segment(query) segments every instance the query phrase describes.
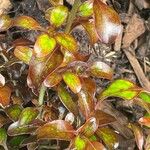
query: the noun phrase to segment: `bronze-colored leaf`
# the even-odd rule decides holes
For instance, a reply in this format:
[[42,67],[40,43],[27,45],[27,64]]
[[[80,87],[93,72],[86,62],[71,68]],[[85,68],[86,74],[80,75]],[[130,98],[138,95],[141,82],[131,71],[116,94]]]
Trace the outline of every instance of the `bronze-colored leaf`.
[[54,139],[65,140],[69,140],[73,139],[75,135],[74,132],[75,132],[73,128],[68,122],[61,120],[57,120],[50,122],[45,124],[45,125],[38,128],[36,132],[38,140],[39,139]]
[[94,14],[94,18],[95,28],[101,42],[102,42],[107,44],[112,43],[114,42],[116,38],[119,34],[121,30],[121,22],[119,18],[119,16],[112,8],[108,6],[100,0],[94,0],[93,7]]

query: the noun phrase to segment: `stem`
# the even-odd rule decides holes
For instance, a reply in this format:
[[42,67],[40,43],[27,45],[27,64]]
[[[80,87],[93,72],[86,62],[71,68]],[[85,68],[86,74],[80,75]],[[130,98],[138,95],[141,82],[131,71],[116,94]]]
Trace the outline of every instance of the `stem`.
[[79,7],[81,3],[81,0],[75,0],[73,5],[72,9],[68,18],[66,27],[65,32],[68,33],[70,32],[72,24],[74,20]]
[[39,106],[43,105],[45,92],[46,91],[46,87],[42,84],[40,90],[38,101],[39,101]]

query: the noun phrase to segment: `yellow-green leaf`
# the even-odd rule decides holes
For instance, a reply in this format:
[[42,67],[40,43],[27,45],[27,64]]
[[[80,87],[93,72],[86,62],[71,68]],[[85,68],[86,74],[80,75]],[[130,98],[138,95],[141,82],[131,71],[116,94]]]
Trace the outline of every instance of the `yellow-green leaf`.
[[62,5],[58,5],[60,6],[57,6],[51,9],[51,8],[47,10],[45,15],[47,20],[54,26],[57,27],[61,26],[65,21],[68,15],[68,8]]
[[35,43],[34,48],[34,52],[37,58],[38,57],[42,57],[46,56],[51,53],[52,53],[56,45],[56,42],[54,38],[47,36],[49,35],[44,33],[40,35],[39,35]]
[[139,94],[139,98],[148,103],[150,103],[150,93],[146,92],[142,92]]
[[31,48],[27,46],[17,46],[14,51],[14,55],[19,59],[23,61],[24,63],[29,64],[30,61],[32,56],[32,52],[33,52],[32,48]]
[[0,32],[8,30],[12,25],[13,22],[11,18],[7,15],[1,15],[0,18]]
[[122,98],[126,100],[131,100],[137,96],[138,96],[138,95],[143,89],[139,87],[130,81],[122,79],[120,79],[113,81],[101,94],[100,92],[98,99],[101,100],[102,100],[108,97],[118,97]]
[[67,71],[68,72],[63,73],[63,79],[70,89],[75,93],[79,93],[81,89],[82,86],[79,78],[77,75],[71,72]]

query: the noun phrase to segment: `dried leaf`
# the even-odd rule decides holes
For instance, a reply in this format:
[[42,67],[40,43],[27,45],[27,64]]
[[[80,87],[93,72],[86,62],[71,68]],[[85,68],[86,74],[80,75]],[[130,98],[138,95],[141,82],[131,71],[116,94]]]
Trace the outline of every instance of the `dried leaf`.
[[68,15],[68,8],[62,5],[58,5],[60,6],[55,6],[55,7],[51,9],[51,8],[47,10],[45,15],[47,20],[54,26],[57,27],[61,26],[65,21]]
[[19,105],[13,105],[11,106],[6,108],[5,111],[7,115],[11,120],[16,121],[18,120],[20,115],[22,111],[22,107]]
[[1,73],[0,75],[0,87],[4,86],[5,84],[5,78]]
[[0,87],[0,105],[3,107],[5,107],[9,105],[10,103],[10,98],[12,90],[9,88],[11,87],[9,87],[6,85],[2,87]]
[[119,16],[112,8],[108,6],[100,0],[94,0],[93,7],[94,14],[95,28],[101,42],[108,44],[111,43],[109,44],[113,43],[120,32],[121,30],[121,23],[119,17]]
[[7,15],[1,15],[0,18],[0,32],[8,30],[12,25],[13,23],[12,19]]
[[62,5],[63,5],[63,0],[49,0],[49,1],[53,6]]
[[102,100],[108,97],[115,96],[113,97],[118,97],[122,98],[126,100],[131,100],[137,96],[138,96],[138,95],[142,90],[142,88],[140,88],[130,81],[122,79],[118,79],[118,80],[113,81],[108,88],[107,88],[101,93],[100,94],[98,98],[100,100]]
[[42,28],[38,22],[31,17],[27,16],[20,16],[16,18],[15,18],[14,22],[14,26],[20,27],[25,29],[34,30],[42,30]]
[[63,76],[64,83],[65,82],[71,90],[75,93],[79,93],[81,89],[82,86],[79,78],[77,75],[69,71],[65,71],[67,72],[63,73],[62,77]]
[[89,68],[90,68],[89,72],[90,70],[91,75],[97,77],[101,78],[105,78],[111,80],[113,76],[113,72],[111,68],[106,64],[102,62],[98,61],[96,61],[92,63],[91,64]]
[[79,8],[78,12],[79,16],[84,17],[88,17],[92,15],[93,13],[93,3],[90,1],[86,1],[82,3]]
[[144,148],[145,150],[149,150],[150,148],[150,135],[148,135],[146,139],[146,142]]
[[76,116],[79,114],[77,105],[76,105],[68,91],[62,86],[64,85],[59,85],[57,89],[58,93],[58,95],[61,101],[66,107],[66,108]]
[[65,49],[66,49],[72,53],[74,54],[77,53],[78,49],[78,46],[76,41],[73,37],[72,35],[63,33],[58,33],[55,37],[55,38],[58,43],[59,44]]
[[17,46],[14,51],[14,55],[19,59],[23,61],[24,63],[28,64],[30,62],[32,55],[32,48],[31,48],[27,46]]
[[108,149],[112,150],[116,149],[119,145],[119,139],[117,133],[115,133],[112,129],[104,127],[103,128],[99,128],[96,132],[96,133],[98,136],[98,137],[102,139],[105,144],[108,148]]
[[56,42],[54,38],[48,36],[50,35],[44,33],[38,36],[34,46],[34,53],[36,57],[43,57],[47,56],[47,55],[52,53],[55,48],[56,44]]
[[45,125],[38,128],[36,132],[38,140],[39,139],[52,139],[67,140],[71,140],[75,136],[73,128],[68,122],[61,120],[57,120],[50,122],[45,124]]

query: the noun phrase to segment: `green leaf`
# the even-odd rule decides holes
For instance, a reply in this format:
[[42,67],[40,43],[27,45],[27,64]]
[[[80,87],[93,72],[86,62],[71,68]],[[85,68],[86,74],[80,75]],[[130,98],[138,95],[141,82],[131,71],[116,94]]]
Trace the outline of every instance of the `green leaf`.
[[79,93],[81,89],[82,86],[79,78],[77,75],[69,71],[65,71],[67,72],[63,73],[62,77],[63,76],[64,83],[65,82],[71,90],[75,93]]
[[57,89],[58,93],[58,95],[61,101],[66,107],[66,108],[76,116],[79,114],[77,105],[76,105],[68,91],[62,86],[64,85],[59,85]]
[[0,145],[4,147],[5,150],[7,150],[8,149],[6,144],[7,138],[7,133],[5,129],[4,128],[0,128]]
[[5,111],[7,115],[8,115],[11,120],[16,121],[18,120],[20,115],[22,111],[22,107],[21,106],[16,104],[17,105],[13,105],[11,106],[6,108]]
[[55,6],[55,7],[51,9],[51,8],[47,10],[45,15],[47,20],[54,26],[57,27],[61,26],[65,21],[68,15],[68,8],[62,5],[58,5],[60,6]]
[[31,48],[27,46],[17,46],[14,51],[14,55],[19,59],[24,62],[24,63],[29,64],[30,61],[32,56],[32,50],[33,52],[32,48]]
[[93,3],[90,1],[86,1],[80,5],[78,12],[79,16],[84,17],[88,17],[92,15],[93,13]]
[[55,51],[54,49],[54,52],[46,57],[45,57],[41,60],[37,59],[39,58],[32,57],[31,62],[30,60],[28,75],[27,82],[29,87],[34,89],[38,89],[49,74],[50,74],[60,66],[63,60],[63,54],[58,50],[60,49],[56,49]]
[[91,68],[89,70],[92,76],[98,77],[99,78],[103,78],[111,80],[113,76],[113,71],[108,65],[104,63],[99,61],[94,61],[96,62],[91,63],[89,68]]
[[79,136],[78,135],[75,139],[74,144],[74,148],[78,150],[85,150],[85,149],[87,142],[85,139]]
[[27,16],[20,16],[16,18],[15,17],[14,24],[12,25],[26,29],[33,30],[43,30],[39,23],[31,17]]
[[141,92],[138,97],[144,101],[145,102],[150,103],[150,93],[146,92]]
[[138,96],[138,95],[142,90],[142,88],[140,88],[130,81],[122,79],[120,79],[113,81],[101,94],[100,92],[98,99],[101,100],[106,99],[108,97],[119,97],[127,100],[131,100],[137,96]]
[[55,38],[58,43],[59,44],[65,49],[66,49],[72,53],[75,54],[78,52],[78,46],[76,41],[73,37],[72,35],[63,33],[59,33],[55,35]]
[[56,43],[55,39],[48,36],[49,35],[44,33],[40,35],[39,35],[35,43],[34,48],[34,52],[36,57],[43,57],[47,56],[47,55],[52,53],[55,48],[56,44]]
[[28,107],[24,109],[21,113],[19,119],[19,126],[26,125],[27,125],[33,121],[35,119],[36,119],[39,113],[39,112],[36,108],[30,107]]
[[116,38],[119,34],[121,30],[121,22],[118,14],[110,7],[105,4],[100,0],[94,0],[93,6],[94,18],[95,28],[101,42],[108,44],[110,44],[114,42]]
[[0,32],[8,30],[12,25],[12,19],[7,15],[1,15],[0,18]]
[[72,137],[73,139],[75,135],[74,132],[75,132],[73,128],[68,122],[61,120],[57,120],[50,122],[45,124],[45,125],[40,127],[37,129],[36,134],[38,139],[52,139],[67,140],[67,141],[72,139]]
[[118,133],[115,133],[112,129],[105,127],[101,128],[99,128],[96,132],[96,133],[98,136],[98,137],[102,139],[105,144],[108,148],[108,149],[112,150],[116,149],[119,145],[119,138],[117,134]]

